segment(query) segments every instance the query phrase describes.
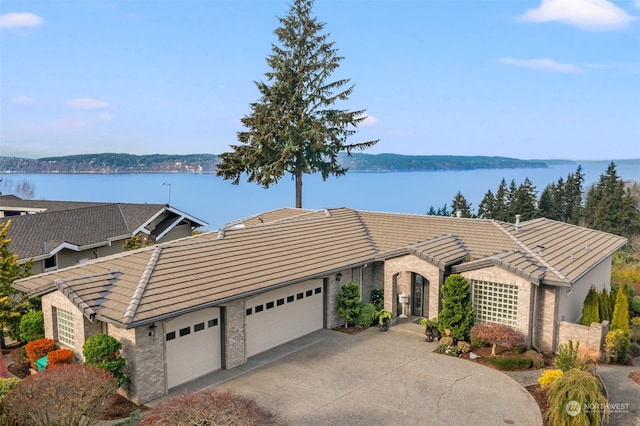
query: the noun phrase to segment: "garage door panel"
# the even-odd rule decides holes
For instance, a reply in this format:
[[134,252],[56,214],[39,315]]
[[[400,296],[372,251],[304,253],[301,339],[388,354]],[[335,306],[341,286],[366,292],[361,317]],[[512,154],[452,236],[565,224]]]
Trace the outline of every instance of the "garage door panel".
[[323,280],[314,280],[307,282],[281,288],[248,299],[246,303],[246,324],[247,356],[249,357],[322,328],[324,319],[323,313],[324,307]]
[[171,388],[221,368],[221,339],[220,308],[207,308],[169,320],[165,324],[166,359],[167,365],[167,379],[168,387]]

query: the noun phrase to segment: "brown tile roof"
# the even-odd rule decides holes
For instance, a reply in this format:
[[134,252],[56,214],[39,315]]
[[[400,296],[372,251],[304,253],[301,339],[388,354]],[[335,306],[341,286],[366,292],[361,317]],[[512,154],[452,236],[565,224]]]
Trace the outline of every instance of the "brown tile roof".
[[[627,242],[621,237],[543,219],[522,223],[518,232],[509,224],[487,220],[365,212],[342,208],[316,211],[275,211],[264,214],[262,224],[253,217],[233,223],[221,230],[95,260],[85,264],[16,281],[15,286],[34,295],[65,287],[72,289],[82,310],[90,309],[106,320],[132,326],[175,315],[191,310],[308,279],[326,276],[336,271],[405,253],[412,253],[442,267],[463,259],[472,260],[457,267],[474,268],[491,264],[510,270],[535,282],[541,279],[555,283],[569,284]],[[574,253],[574,261],[566,262],[568,253]],[[536,244],[546,245],[539,254],[536,250]],[[582,251],[587,240],[590,248]]]

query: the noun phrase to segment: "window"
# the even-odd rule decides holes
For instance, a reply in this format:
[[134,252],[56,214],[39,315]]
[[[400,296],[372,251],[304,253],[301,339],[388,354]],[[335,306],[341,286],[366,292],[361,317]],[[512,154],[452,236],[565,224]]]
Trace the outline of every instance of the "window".
[[309,297],[313,295],[313,290],[307,290],[305,294],[306,294],[306,297]]
[[246,316],[252,315],[252,308],[247,308],[246,311]]
[[266,309],[272,309],[274,307],[274,303],[272,300],[270,303],[269,301],[266,305]]
[[262,312],[264,309],[263,305],[257,305],[255,308],[255,312],[258,313],[258,312]]
[[483,322],[500,323],[510,325],[516,325],[517,315],[517,309],[518,287],[513,285],[472,280],[473,296],[472,294],[474,317],[475,322]]
[[208,327],[210,328],[218,325],[218,318],[215,318],[208,321]]
[[190,334],[191,330],[190,326],[179,330],[179,336],[182,337]]
[[67,311],[57,308],[57,340],[71,347],[75,347],[75,343],[74,322],[73,314]]
[[194,325],[194,332],[198,332],[199,331],[204,330],[205,327],[204,322],[203,323],[199,323]]
[[287,299],[287,303],[295,302],[294,301],[294,296],[292,295],[290,296],[288,296]]
[[47,271],[56,270],[57,268],[57,255],[54,255],[54,256],[44,259],[44,270]]
[[176,334],[174,330],[173,332],[166,333],[166,341],[174,340],[176,338]]
[[280,306],[284,304],[285,302],[284,303],[284,298],[281,298],[277,300],[277,306]]
[[296,295],[296,299],[299,300],[303,298],[304,297],[304,293],[300,292],[302,293],[299,293]]
[[317,289],[316,287],[314,291],[315,293],[316,294],[322,293],[320,292],[322,291],[321,287],[317,287]]

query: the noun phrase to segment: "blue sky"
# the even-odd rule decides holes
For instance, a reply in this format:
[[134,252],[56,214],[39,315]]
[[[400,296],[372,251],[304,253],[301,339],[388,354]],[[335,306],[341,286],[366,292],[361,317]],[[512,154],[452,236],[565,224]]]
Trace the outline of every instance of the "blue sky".
[[[430,155],[495,155],[522,158],[615,159],[640,158],[640,1],[574,0],[447,1],[443,0],[316,0],[314,11],[344,58],[332,79],[349,78],[356,86],[352,97],[338,107],[367,110],[368,118],[351,141],[381,140],[370,152]],[[229,150],[242,126],[239,120],[260,96],[253,82],[264,78],[278,17],[288,14],[289,2],[277,0],[121,1],[2,1],[0,13],[0,155],[35,157],[105,152],[152,154],[220,153]]]

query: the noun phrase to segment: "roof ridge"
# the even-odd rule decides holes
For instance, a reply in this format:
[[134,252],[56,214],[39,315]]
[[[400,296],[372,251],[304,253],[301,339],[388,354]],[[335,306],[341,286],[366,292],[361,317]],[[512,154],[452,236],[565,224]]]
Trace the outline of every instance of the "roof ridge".
[[56,279],[54,282],[58,290],[64,294],[76,307],[82,311],[86,317],[88,313],[88,318],[91,319],[91,317],[96,315],[96,312],[83,300],[80,297],[64,280],[60,279]]
[[145,291],[151,275],[157,262],[162,250],[162,246],[157,246],[154,251],[147,264],[147,265],[135,290],[131,300],[124,314],[123,324],[130,324],[133,320],[141,301],[143,295]]
[[126,216],[123,211],[122,208],[121,204],[118,203],[117,206],[119,212],[124,222],[126,228],[129,233],[131,233],[132,232],[128,222]]
[[567,277],[554,267],[551,265],[534,251],[532,250],[525,244],[517,238],[506,229],[496,220],[491,220],[491,223],[500,230],[532,257],[538,261],[550,271],[557,275],[560,279],[566,281]]
[[365,234],[365,239],[369,244],[372,248],[374,253],[377,254],[379,253],[379,250],[375,242],[371,236],[369,229],[364,220],[361,216],[359,210],[354,209],[351,211],[353,211]]

